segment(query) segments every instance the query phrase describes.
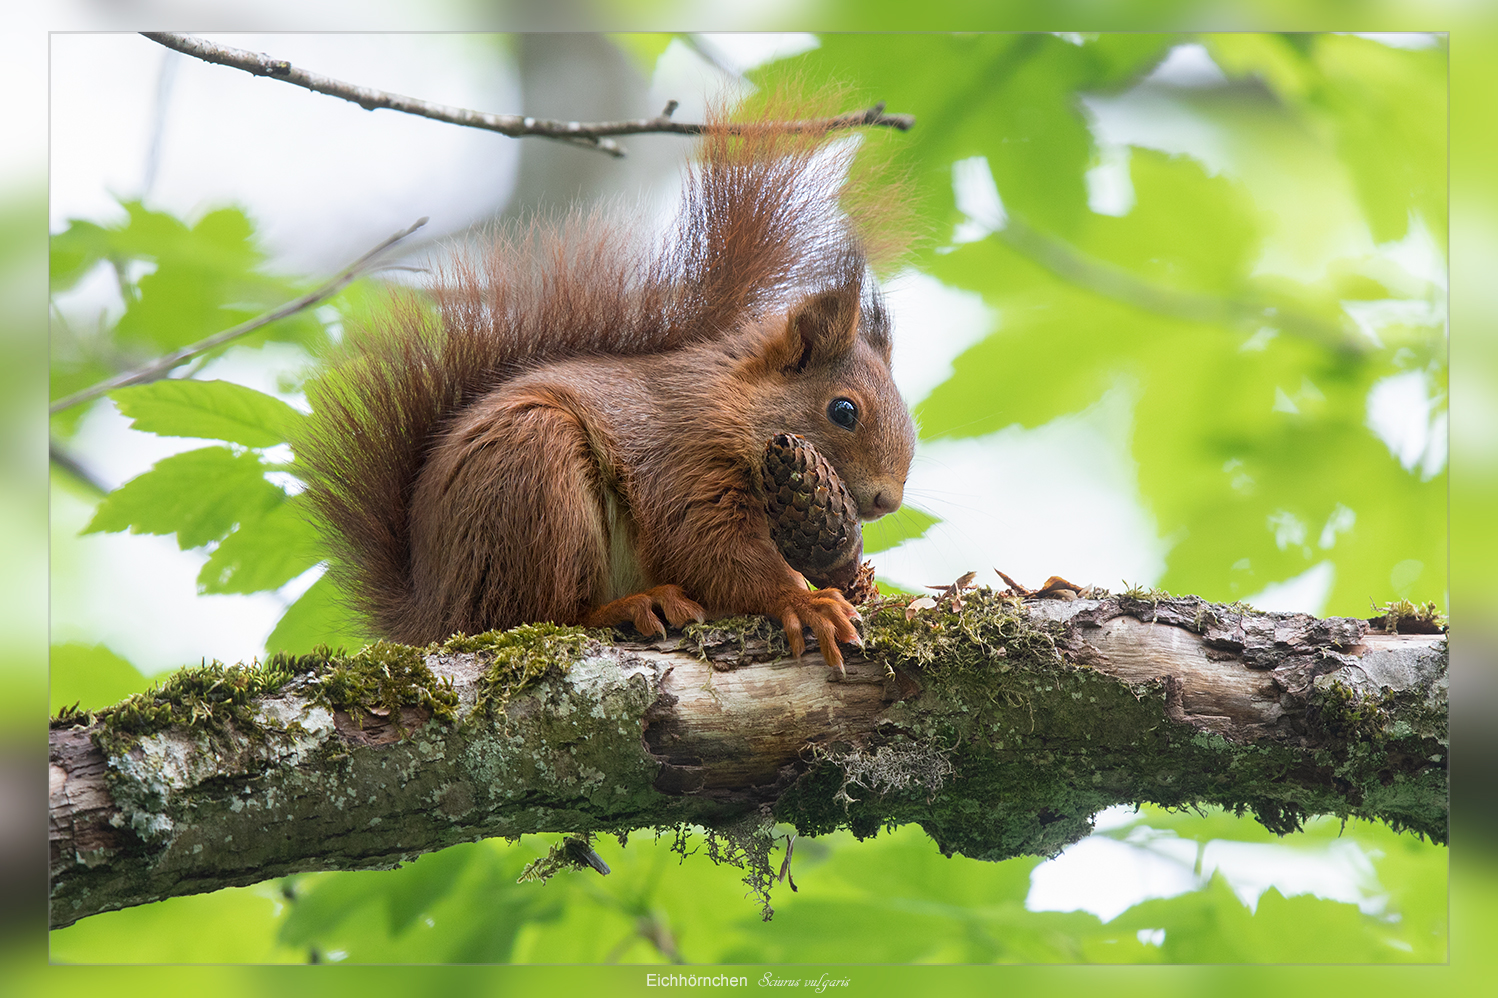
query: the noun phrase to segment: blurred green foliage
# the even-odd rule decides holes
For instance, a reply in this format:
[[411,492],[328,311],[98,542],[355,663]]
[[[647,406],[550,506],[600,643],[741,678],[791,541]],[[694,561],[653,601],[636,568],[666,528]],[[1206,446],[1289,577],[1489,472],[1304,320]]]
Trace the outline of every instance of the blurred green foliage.
[[[493,841],[458,846],[425,856],[396,871],[316,874],[99,915],[52,934],[52,958],[57,961],[447,963],[897,963],[1438,962],[1446,959],[1445,854],[1380,826],[1316,819],[1292,842],[1273,845],[1289,854],[1315,855],[1333,843],[1354,843],[1369,856],[1381,884],[1399,893],[1383,912],[1364,915],[1355,904],[1266,890],[1251,912],[1220,873],[1198,876],[1199,890],[1139,903],[1106,923],[1087,911],[1031,911],[1025,906],[1035,857],[988,864],[944,857],[919,828],[907,827],[858,843],[847,833],[797,842],[790,871],[798,890],[776,889],[774,920],[763,923],[736,870],[694,856],[683,863],[670,838],[632,837],[626,848],[606,839],[594,846],[615,872],[605,879],[588,870],[560,874],[543,885],[515,882],[526,863],[545,854],[547,844],[531,836],[514,845]],[[1121,840],[1138,827],[1207,844],[1244,833],[1240,821],[1220,814],[1184,817],[1148,808],[1131,825],[1109,833]],[[203,948],[194,954],[182,935],[202,932]],[[238,917],[251,932],[224,932]],[[1261,828],[1252,841],[1278,841]]]
[[[1430,447],[1444,447],[1446,365],[1444,260],[1446,75],[1444,47],[1400,51],[1363,38],[1335,35],[1213,35],[1199,40],[1226,76],[1217,86],[1192,87],[1140,80],[1185,39],[1158,35],[1104,35],[1081,44],[1051,35],[944,35],[826,36],[818,49],[788,62],[807,76],[856,79],[866,91],[917,117],[904,153],[934,237],[915,263],[949,285],[978,292],[999,314],[999,329],[961,357],[955,375],[915,408],[923,439],[982,436],[1016,423],[1030,428],[1092,405],[1111,385],[1126,384],[1135,398],[1132,457],[1160,535],[1174,539],[1161,587],[1230,602],[1329,562],[1335,582],[1324,612],[1357,615],[1386,594],[1445,600],[1444,452],[1408,469],[1367,426],[1371,391],[1391,377],[1413,374],[1427,388]],[[1117,217],[1089,209],[1088,175],[1102,159],[1088,126],[1088,101],[1114,100],[1130,90],[1136,106],[1206,132],[1229,166],[1136,146],[1126,154],[1133,206]],[[953,165],[978,158],[1001,200],[1008,223],[985,237],[953,246],[950,236],[966,221]],[[1402,256],[1389,245],[1402,240],[1418,251]]]
[[[1131,451],[1141,494],[1170,548],[1161,587],[1231,601],[1328,563],[1334,575],[1326,612],[1367,616],[1369,599],[1445,599],[1445,344],[1446,46],[1399,50],[1365,38],[1325,35],[931,35],[823,35],[818,49],[772,65],[755,76],[844,81],[919,121],[909,135],[874,136],[906,169],[928,237],[912,264],[953,287],[977,293],[999,316],[997,328],[958,359],[953,376],[916,407],[924,441],[978,436],[1080,412],[1120,385],[1132,401]],[[543,845],[489,842],[451,848],[390,872],[318,874],[96,916],[51,936],[57,961],[632,962],[1327,962],[1442,961],[1445,953],[1445,850],[1375,827],[1317,822],[1279,847],[1315,849],[1340,833],[1370,859],[1389,898],[1378,916],[1348,903],[1269,890],[1251,913],[1220,874],[1182,896],[1145,901],[1107,923],[1088,913],[1027,910],[1033,859],[991,864],[941,857],[920,830],[908,827],[856,845],[846,835],[798,842],[792,871],[801,890],[776,889],[776,919],[762,924],[736,872],[695,857],[680,866],[665,841],[599,846],[614,875],[568,874],[541,886],[515,880]],[[111,393],[137,431],[220,442],[166,458],[102,499],[88,530],[165,534],[210,554],[198,582],[203,594],[274,591],[317,564],[316,546],[288,477],[297,469],[280,446],[300,414],[280,400],[238,385],[180,378]],[[54,308],[53,397],[244,320],[302,292],[303,282],[269,276],[244,213],[222,208],[191,223],[127,202],[121,224],[76,221],[52,240],[52,288],[60,296],[103,273],[117,287],[121,308],[86,324]],[[146,685],[129,663],[101,645],[54,648],[54,703],[92,707]],[[266,644],[268,651],[357,644],[360,636],[329,582],[319,579],[292,604]],[[1161,142],[1098,142],[1098,109],[1123,101],[1206,136],[1207,159]],[[1370,399],[1399,377],[1424,392],[1425,447],[1399,451],[1370,428]],[[1252,821],[1149,811],[1139,822],[1189,840],[1267,841]],[[1148,77],[1185,44],[1201,45],[1224,75],[1198,87]],[[330,337],[322,313],[304,313],[261,330],[245,346],[276,340],[316,348]],[[871,552],[919,535],[938,521],[918,511],[868,532]],[[1095,192],[1104,170],[1127,180],[1127,204],[1104,205]],[[346,317],[378,307],[358,284],[332,303]],[[974,218],[973,188],[989,184],[1003,214]],[[623,41],[639,59],[660,55],[664,35]],[[68,441],[82,408],[53,417],[54,439]]]
[[59,643],[52,646],[50,656],[50,712],[54,715],[64,708],[74,704],[80,710],[95,710],[118,702],[133,694],[144,691],[149,685],[149,679],[127,660],[102,645],[85,645],[77,643]]

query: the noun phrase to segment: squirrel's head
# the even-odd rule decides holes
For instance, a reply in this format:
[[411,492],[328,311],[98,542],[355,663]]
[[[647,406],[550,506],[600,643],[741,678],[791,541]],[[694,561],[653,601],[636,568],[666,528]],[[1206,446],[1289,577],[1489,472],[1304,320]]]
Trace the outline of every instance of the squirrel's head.
[[767,337],[758,360],[767,367],[766,392],[760,401],[759,429],[766,433],[793,432],[807,438],[833,465],[856,499],[860,518],[871,521],[900,507],[915,442],[914,425],[889,372],[891,349],[887,315],[876,295],[862,293],[859,281],[811,295],[762,330]]

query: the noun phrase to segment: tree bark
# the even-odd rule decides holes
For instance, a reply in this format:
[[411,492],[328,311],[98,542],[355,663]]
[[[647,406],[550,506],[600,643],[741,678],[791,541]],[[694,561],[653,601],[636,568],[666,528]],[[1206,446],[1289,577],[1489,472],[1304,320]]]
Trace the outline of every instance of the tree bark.
[[379,657],[405,652],[418,679],[350,703],[348,657],[307,656],[236,714],[215,708],[224,679],[197,700],[162,691],[108,711],[54,721],[50,747],[51,922],[55,928],[97,912],[314,869],[387,868],[456,842],[540,832],[614,832],[692,824],[716,828],[785,821],[811,836],[844,827],[863,837],[888,826],[917,821],[945,851],[993,861],[1020,854],[1051,855],[1089,832],[1093,815],[1112,804],[1219,805],[1250,814],[1281,834],[1315,813],[1376,818],[1444,843],[1447,820],[1447,654],[1445,634],[1381,634],[1362,620],[1258,613],[1187,598],[1024,601],[982,591],[941,597],[937,606],[913,612],[891,604],[868,614],[865,654],[848,655],[846,680],[835,677],[813,649],[800,661],[785,657],[784,634],[763,620],[718,621],[651,644],[574,638],[565,646],[521,628],[487,647],[481,638],[415,653],[384,644],[361,654],[362,668],[397,676]]

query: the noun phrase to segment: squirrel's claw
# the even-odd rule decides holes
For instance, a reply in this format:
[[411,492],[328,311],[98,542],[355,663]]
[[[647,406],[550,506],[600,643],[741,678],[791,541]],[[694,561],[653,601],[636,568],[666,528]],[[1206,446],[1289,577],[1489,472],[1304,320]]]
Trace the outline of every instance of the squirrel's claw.
[[672,627],[681,627],[689,621],[700,623],[706,622],[705,611],[699,604],[688,598],[679,586],[669,584],[654,587],[646,592],[660,608]]
[[781,620],[793,657],[798,659],[802,657],[805,647],[802,622],[794,610],[786,609],[781,613]]
[[628,622],[642,635],[648,638],[664,638],[667,634],[666,628],[654,611],[658,606],[672,626],[678,627],[690,620],[705,621],[705,613],[701,606],[687,597],[679,586],[667,584],[617,599],[591,611],[582,622],[585,627],[612,627]]
[[667,636],[667,630],[660,620],[653,611],[651,604],[646,600],[642,599],[635,609],[631,617],[631,621],[636,629],[642,635],[648,638],[663,638]]
[[793,591],[784,598],[778,611],[793,655],[798,658],[803,654],[805,646],[803,626],[810,627],[816,637],[820,651],[828,666],[840,675],[846,675],[839,642],[861,646],[861,639],[852,622],[858,613],[837,589],[826,589],[813,592]]

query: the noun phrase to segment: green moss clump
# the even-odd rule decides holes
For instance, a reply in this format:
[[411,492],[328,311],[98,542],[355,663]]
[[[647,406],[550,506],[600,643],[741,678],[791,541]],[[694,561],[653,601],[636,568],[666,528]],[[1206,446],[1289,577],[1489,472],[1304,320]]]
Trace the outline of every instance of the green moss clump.
[[86,727],[94,723],[95,714],[92,710],[80,709],[80,701],[76,701],[72,704],[61,707],[56,715],[52,716],[49,721],[49,729],[63,729],[73,727]]
[[474,653],[489,658],[489,663],[480,685],[479,704],[502,714],[513,696],[536,683],[554,667],[565,675],[568,662],[581,657],[590,645],[610,643],[610,632],[546,623],[521,625],[506,631],[491,631],[472,636],[456,634],[436,648],[445,653]]
[[586,870],[591,869],[606,876],[610,871],[591,849],[592,833],[586,833],[568,835],[553,845],[545,856],[532,861],[524,868],[518,878],[517,883],[531,882],[544,884],[552,877],[566,870]]
[[1318,690],[1308,708],[1308,714],[1321,728],[1334,737],[1349,741],[1378,742],[1385,740],[1390,718],[1390,709],[1396,705],[1397,694],[1391,689],[1385,689],[1377,696],[1360,692],[1339,681],[1334,681],[1323,689]]
[[292,679],[302,660],[277,655],[265,663],[225,665],[217,661],[176,671],[147,690],[133,695],[115,705],[88,713],[65,708],[53,722],[53,726],[98,723],[97,740],[104,751],[117,754],[129,743],[178,725],[203,733],[218,744],[228,736],[230,726],[245,734],[255,734],[253,701],[276,692]]
[[905,663],[921,667],[929,676],[1007,672],[1022,662],[1027,667],[1064,664],[1055,642],[1061,631],[1060,623],[1036,623],[1023,614],[1019,600],[982,589],[963,594],[963,607],[954,613],[945,600],[938,600],[935,608],[922,610],[907,618],[903,605],[883,605],[866,617],[865,643],[868,654],[889,664]]
[[1402,633],[1442,633],[1447,629],[1447,616],[1439,612],[1434,601],[1419,605],[1402,599],[1388,602],[1381,606],[1374,605],[1375,616],[1369,620],[1389,634]]
[[401,707],[425,707],[434,717],[454,721],[459,699],[449,680],[439,680],[425,664],[426,649],[384,641],[377,641],[354,654],[328,657],[326,672],[317,679],[314,701],[358,718],[365,709],[381,708],[399,725]]
[[747,657],[748,642],[753,639],[765,640],[767,656],[774,659],[790,656],[789,642],[782,627],[777,621],[762,615],[741,615],[716,619],[705,623],[689,623],[682,630],[686,645],[703,661],[710,660],[709,648],[737,640],[740,659]]
[[1268,830],[1277,835],[1282,836],[1301,831],[1311,814],[1304,807],[1291,802],[1275,800],[1260,800],[1247,804],[1237,804],[1232,809],[1240,818],[1246,811],[1251,812],[1256,820]]
[[[714,864],[732,867],[744,871],[742,881],[749,889],[747,894],[760,904],[762,921],[770,921],[774,913],[771,903],[770,891],[777,881],[788,875],[788,865],[784,865],[778,878],[770,862],[770,854],[778,839],[774,832],[775,823],[770,814],[760,811],[753,811],[718,826],[702,826],[707,858]],[[701,847],[690,848],[692,830],[683,824],[670,829],[675,837],[669,849],[681,856],[682,862],[699,851]],[[657,841],[666,829],[656,826]],[[792,836],[787,839],[787,850],[791,849]]]
[[455,721],[460,700],[449,679],[439,679],[425,663],[432,652],[485,654],[490,660],[479,698],[502,708],[514,694],[536,682],[555,662],[578,658],[589,644],[608,641],[608,633],[548,624],[535,624],[473,636],[457,635],[440,644],[420,648],[382,640],[351,654],[320,645],[301,657],[279,653],[264,662],[226,666],[219,662],[181,669],[147,690],[110,707],[92,711],[79,710],[76,704],[58,711],[50,727],[95,726],[99,746],[113,755],[124,751],[135,741],[180,725],[223,744],[231,726],[238,734],[255,738],[265,735],[256,725],[254,701],[277,692],[296,676],[308,676],[311,702],[361,718],[365,711],[382,710],[399,726],[402,707],[419,707],[445,722]]

